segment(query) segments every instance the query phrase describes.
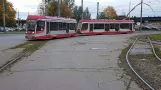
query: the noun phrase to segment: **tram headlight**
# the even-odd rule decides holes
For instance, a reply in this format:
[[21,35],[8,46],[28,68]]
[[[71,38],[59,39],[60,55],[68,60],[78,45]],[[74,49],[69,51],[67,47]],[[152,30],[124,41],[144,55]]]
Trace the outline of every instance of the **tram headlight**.
[[33,35],[35,32],[32,32]]

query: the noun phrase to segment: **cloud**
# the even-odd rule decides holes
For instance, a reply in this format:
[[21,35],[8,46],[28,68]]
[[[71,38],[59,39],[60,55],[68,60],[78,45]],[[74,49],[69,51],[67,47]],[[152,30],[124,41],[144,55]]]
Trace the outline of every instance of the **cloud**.
[[[140,2],[140,0],[82,0],[84,1],[84,8],[88,7],[92,15],[92,18],[96,18],[97,8],[97,2],[99,2],[100,3],[99,12],[103,11],[108,5],[113,6],[116,10],[118,15],[125,14],[123,13],[127,14],[129,11],[129,2],[131,1],[131,8],[132,8]],[[20,12],[24,12],[28,13],[28,12],[32,13],[36,13],[37,11],[37,7],[42,0],[7,0],[13,3],[15,9],[19,10]],[[144,2],[150,4],[152,8],[153,8],[155,12],[155,16],[161,16],[161,5],[160,7],[161,2],[159,2],[156,0],[144,0]],[[154,14],[148,6],[144,5],[143,6],[143,16],[154,16]],[[131,14],[131,16],[140,16],[140,6],[138,6]],[[75,4],[80,6],[81,4],[81,0],[75,0]],[[26,13],[25,15],[27,15]]]
[[14,8],[18,10],[23,12],[24,11],[32,11],[30,12],[35,11],[31,9],[37,9],[37,7],[41,1],[42,0],[7,0],[13,3]]

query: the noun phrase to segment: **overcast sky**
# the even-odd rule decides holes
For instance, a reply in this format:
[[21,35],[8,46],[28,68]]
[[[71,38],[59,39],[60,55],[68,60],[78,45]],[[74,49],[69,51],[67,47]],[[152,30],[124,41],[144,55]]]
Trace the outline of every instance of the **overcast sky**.
[[[117,12],[118,15],[122,15],[127,14],[129,10],[129,6],[130,2],[131,1],[131,9],[141,1],[142,0],[88,0],[84,0],[84,8],[87,7],[88,7],[92,15],[92,18],[95,18],[96,17],[97,3],[98,2],[100,3],[99,12],[103,11],[105,7],[106,8],[109,5],[114,7]],[[37,7],[42,0],[7,0],[13,3],[15,9],[19,10],[20,14],[20,18],[26,19],[26,18],[28,14],[29,11],[29,14],[36,14],[37,12]],[[143,8],[143,16],[161,16],[161,0],[144,0],[144,3],[150,4],[154,11],[153,13],[149,6],[144,5]],[[140,6],[138,6],[131,14],[131,16],[140,16]],[[81,0],[75,0],[75,4],[77,5],[81,5]]]

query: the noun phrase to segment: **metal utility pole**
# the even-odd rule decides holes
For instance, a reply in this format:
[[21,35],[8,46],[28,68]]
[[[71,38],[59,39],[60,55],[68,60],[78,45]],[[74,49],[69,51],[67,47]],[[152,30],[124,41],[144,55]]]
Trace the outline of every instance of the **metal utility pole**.
[[99,2],[97,2],[97,19],[99,19]]
[[82,5],[81,3],[82,9],[82,21],[83,19],[83,0],[81,1]]
[[3,13],[2,15],[3,19],[3,27],[4,33],[6,33],[6,29],[5,28],[6,24],[5,17],[5,0],[2,0],[2,7],[3,11],[2,9]]
[[[129,5],[129,11],[130,13],[131,6],[131,0],[130,0]],[[129,22],[129,29],[131,25]],[[130,19],[130,14],[129,15],[129,21]]]
[[58,0],[58,17],[60,17],[60,0]]
[[45,12],[43,14],[44,16],[47,15],[47,8],[48,0],[45,0],[45,4],[44,9],[45,7]]
[[143,0],[141,0],[141,10],[140,23],[140,31],[142,31],[142,18],[143,6]]
[[19,9],[18,11],[18,28],[20,24],[19,21]]
[[[131,9],[131,0],[130,0],[129,5],[129,13]],[[129,21],[130,19],[130,13],[129,15]]]

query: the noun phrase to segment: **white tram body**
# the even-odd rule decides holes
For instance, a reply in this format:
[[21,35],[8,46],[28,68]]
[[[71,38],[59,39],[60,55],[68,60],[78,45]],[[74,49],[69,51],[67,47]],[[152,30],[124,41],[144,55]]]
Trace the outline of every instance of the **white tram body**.
[[78,33],[90,35],[97,34],[123,34],[134,33],[135,31],[133,27],[134,27],[133,24],[134,26],[134,21],[130,20],[80,20],[79,24],[78,22],[77,31]]
[[76,29],[77,21],[75,19],[61,18],[56,17],[44,16],[29,15],[27,20],[27,24],[26,37],[25,35],[26,39],[32,40],[35,39],[45,39],[60,38],[74,36],[78,35],[76,33]]

